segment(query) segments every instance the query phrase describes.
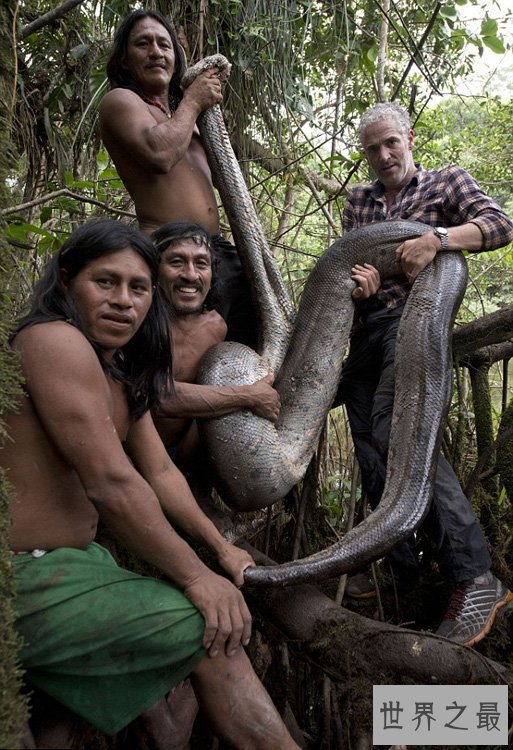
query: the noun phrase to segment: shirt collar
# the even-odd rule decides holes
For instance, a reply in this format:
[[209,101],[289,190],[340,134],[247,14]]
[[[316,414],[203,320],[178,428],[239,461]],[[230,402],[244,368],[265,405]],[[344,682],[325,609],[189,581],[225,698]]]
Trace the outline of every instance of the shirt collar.
[[[420,164],[415,164],[416,170],[408,184],[403,187],[401,191],[413,185],[417,185],[421,183],[426,172]],[[381,181],[378,179],[369,187],[369,192],[372,197],[376,199],[381,198],[385,192],[385,187]]]

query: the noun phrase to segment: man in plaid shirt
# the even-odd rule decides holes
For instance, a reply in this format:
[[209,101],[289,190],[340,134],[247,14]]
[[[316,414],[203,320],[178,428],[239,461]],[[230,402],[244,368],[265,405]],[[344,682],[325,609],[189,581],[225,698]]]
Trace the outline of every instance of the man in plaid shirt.
[[[377,270],[368,264],[353,268],[353,278],[357,284],[353,294],[359,308],[358,323],[353,331],[348,358],[344,366],[339,394],[346,406],[365,491],[372,508],[378,504],[383,490],[394,393],[394,360],[396,335],[404,305],[413,281],[440,251],[464,248],[470,252],[494,250],[513,241],[513,224],[497,204],[484,194],[470,174],[456,166],[428,171],[414,164],[412,152],[414,137],[408,112],[395,103],[376,104],[362,116],[358,133],[368,161],[378,178],[373,184],[351,188],[344,208],[343,225],[345,232],[373,222],[402,219],[419,221],[432,226],[434,231],[400,244],[396,251],[405,276],[381,282]],[[483,533],[449,463],[440,455],[435,482],[433,501],[425,525],[436,546],[440,571],[455,587],[450,604],[437,633],[465,645],[472,645],[483,638],[492,626],[498,609],[513,599],[513,595],[490,571],[491,562]],[[396,584],[408,586],[417,579],[418,563],[413,539],[400,545],[389,556],[392,576]],[[358,598],[375,595],[374,587],[364,573],[348,581],[347,593]]]

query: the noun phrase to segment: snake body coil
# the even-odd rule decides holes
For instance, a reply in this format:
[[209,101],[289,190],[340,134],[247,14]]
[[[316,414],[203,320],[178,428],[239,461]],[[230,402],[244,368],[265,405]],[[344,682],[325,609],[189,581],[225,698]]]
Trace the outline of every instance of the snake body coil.
[[[235,240],[256,295],[261,324],[261,338],[258,354],[239,344],[225,342],[209,352],[202,365],[199,382],[215,385],[250,384],[271,370],[277,373],[275,383],[283,404],[276,426],[246,410],[205,422],[203,432],[221,496],[233,508],[246,511],[263,508],[284,497],[304,475],[339,383],[343,355],[353,320],[351,268],[357,263],[372,263],[383,279],[402,272],[395,259],[395,248],[404,241],[433,230],[419,222],[391,221],[366,226],[340,238],[320,259],[307,280],[295,321],[278,271],[267,246],[242,175],[228,138],[218,106],[205,111],[200,119],[200,131]],[[276,566],[249,568],[244,576],[250,585],[301,583],[357,570],[385,554],[418,527],[428,510],[443,427],[451,397],[451,328],[466,285],[466,265],[461,253],[441,253],[418,277],[409,296],[398,331],[395,368],[396,387],[385,489],[379,507],[339,542],[308,558]]]

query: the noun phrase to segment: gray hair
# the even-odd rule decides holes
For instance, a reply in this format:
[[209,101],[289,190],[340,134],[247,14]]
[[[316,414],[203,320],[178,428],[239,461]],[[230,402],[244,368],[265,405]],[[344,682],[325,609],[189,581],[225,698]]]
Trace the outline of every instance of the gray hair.
[[393,119],[398,125],[404,134],[408,134],[412,127],[410,116],[407,110],[394,102],[387,102],[385,103],[379,103],[373,106],[364,113],[361,118],[358,129],[359,138],[361,143],[365,131],[368,126],[383,120]]

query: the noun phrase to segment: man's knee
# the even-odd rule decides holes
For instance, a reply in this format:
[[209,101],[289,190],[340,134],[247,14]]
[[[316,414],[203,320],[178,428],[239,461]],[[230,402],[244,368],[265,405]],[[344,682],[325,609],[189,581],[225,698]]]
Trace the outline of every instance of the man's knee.
[[372,426],[372,444],[375,449],[383,460],[386,460],[389,444],[391,428],[391,412],[384,412],[373,416],[371,424]]

